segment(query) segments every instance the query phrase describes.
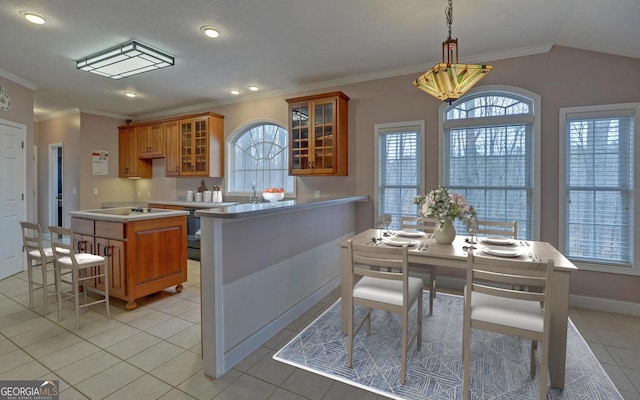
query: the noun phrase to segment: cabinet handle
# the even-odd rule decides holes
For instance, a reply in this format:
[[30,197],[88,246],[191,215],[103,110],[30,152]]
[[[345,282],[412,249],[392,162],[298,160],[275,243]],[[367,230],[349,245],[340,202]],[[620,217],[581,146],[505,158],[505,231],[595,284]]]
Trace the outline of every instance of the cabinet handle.
[[104,251],[104,256],[107,257],[111,257],[113,253],[112,248],[114,246],[105,246]]
[[78,241],[77,244],[77,249],[79,253],[80,253],[84,252],[83,245],[84,242],[82,241]]

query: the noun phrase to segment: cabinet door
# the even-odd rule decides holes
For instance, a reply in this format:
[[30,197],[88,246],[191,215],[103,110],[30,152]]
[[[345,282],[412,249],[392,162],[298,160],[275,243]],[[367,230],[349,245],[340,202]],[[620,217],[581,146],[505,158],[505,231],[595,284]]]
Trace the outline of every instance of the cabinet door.
[[143,160],[138,158],[137,133],[136,128],[132,127],[124,127],[119,129],[119,157],[118,161],[119,165],[119,177],[124,178],[138,177],[143,178],[150,178],[152,174],[151,160]]
[[180,166],[180,176],[208,176],[209,172],[209,142],[208,117],[202,117],[179,121],[180,131],[180,143],[181,147]]
[[290,164],[290,170],[291,174],[303,174],[309,171],[310,162],[309,158],[310,154],[309,125],[310,111],[308,102],[296,104],[291,104],[289,108],[290,144],[291,151]]
[[336,111],[336,98],[332,98],[321,101],[311,102],[313,109],[312,123],[313,125],[313,135],[311,147],[314,153],[309,157],[311,161],[311,167],[315,173],[332,174],[335,170],[335,152],[336,148],[335,143]]
[[[109,288],[110,295],[123,298],[126,294],[126,282],[125,267],[126,263],[125,254],[126,256],[125,242],[116,240],[110,240],[103,238],[96,238],[96,246],[101,256],[105,257],[107,261]],[[99,277],[95,286],[100,290],[104,290],[104,277]]]
[[162,122],[149,125],[136,127],[137,142],[138,154],[138,158],[160,158],[164,157],[164,133],[162,127]]
[[168,122],[163,124],[166,148],[165,149],[165,176],[178,176],[180,173],[180,158],[181,154],[180,149],[180,133],[178,127],[178,121]]

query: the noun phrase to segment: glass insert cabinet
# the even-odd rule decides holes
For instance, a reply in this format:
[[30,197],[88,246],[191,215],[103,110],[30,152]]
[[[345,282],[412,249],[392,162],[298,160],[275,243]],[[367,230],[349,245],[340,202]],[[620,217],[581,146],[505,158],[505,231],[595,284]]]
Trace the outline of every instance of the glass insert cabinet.
[[316,95],[287,99],[289,120],[289,144],[290,148],[289,167],[289,175],[344,176],[348,176],[348,105],[349,97],[341,92],[333,92]]

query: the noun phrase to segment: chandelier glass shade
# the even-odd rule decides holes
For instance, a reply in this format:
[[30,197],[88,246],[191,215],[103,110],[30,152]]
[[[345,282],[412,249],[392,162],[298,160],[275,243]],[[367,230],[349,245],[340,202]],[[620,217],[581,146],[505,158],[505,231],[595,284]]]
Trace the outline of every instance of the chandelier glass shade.
[[490,65],[478,64],[458,64],[458,39],[451,39],[452,7],[452,0],[449,0],[449,6],[446,10],[447,24],[449,32],[448,39],[443,42],[442,49],[442,62],[437,64],[414,81],[413,85],[419,89],[441,100],[451,102],[458,99],[494,68]]

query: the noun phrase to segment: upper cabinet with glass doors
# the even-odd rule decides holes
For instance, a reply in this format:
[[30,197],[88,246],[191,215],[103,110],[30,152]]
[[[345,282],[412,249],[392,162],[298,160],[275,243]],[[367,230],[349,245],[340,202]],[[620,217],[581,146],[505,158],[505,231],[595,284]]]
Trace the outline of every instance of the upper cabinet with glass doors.
[[311,175],[330,176],[348,176],[348,98],[342,91],[323,94],[287,99],[289,110],[289,145],[290,149],[289,166],[289,174],[303,176]]

